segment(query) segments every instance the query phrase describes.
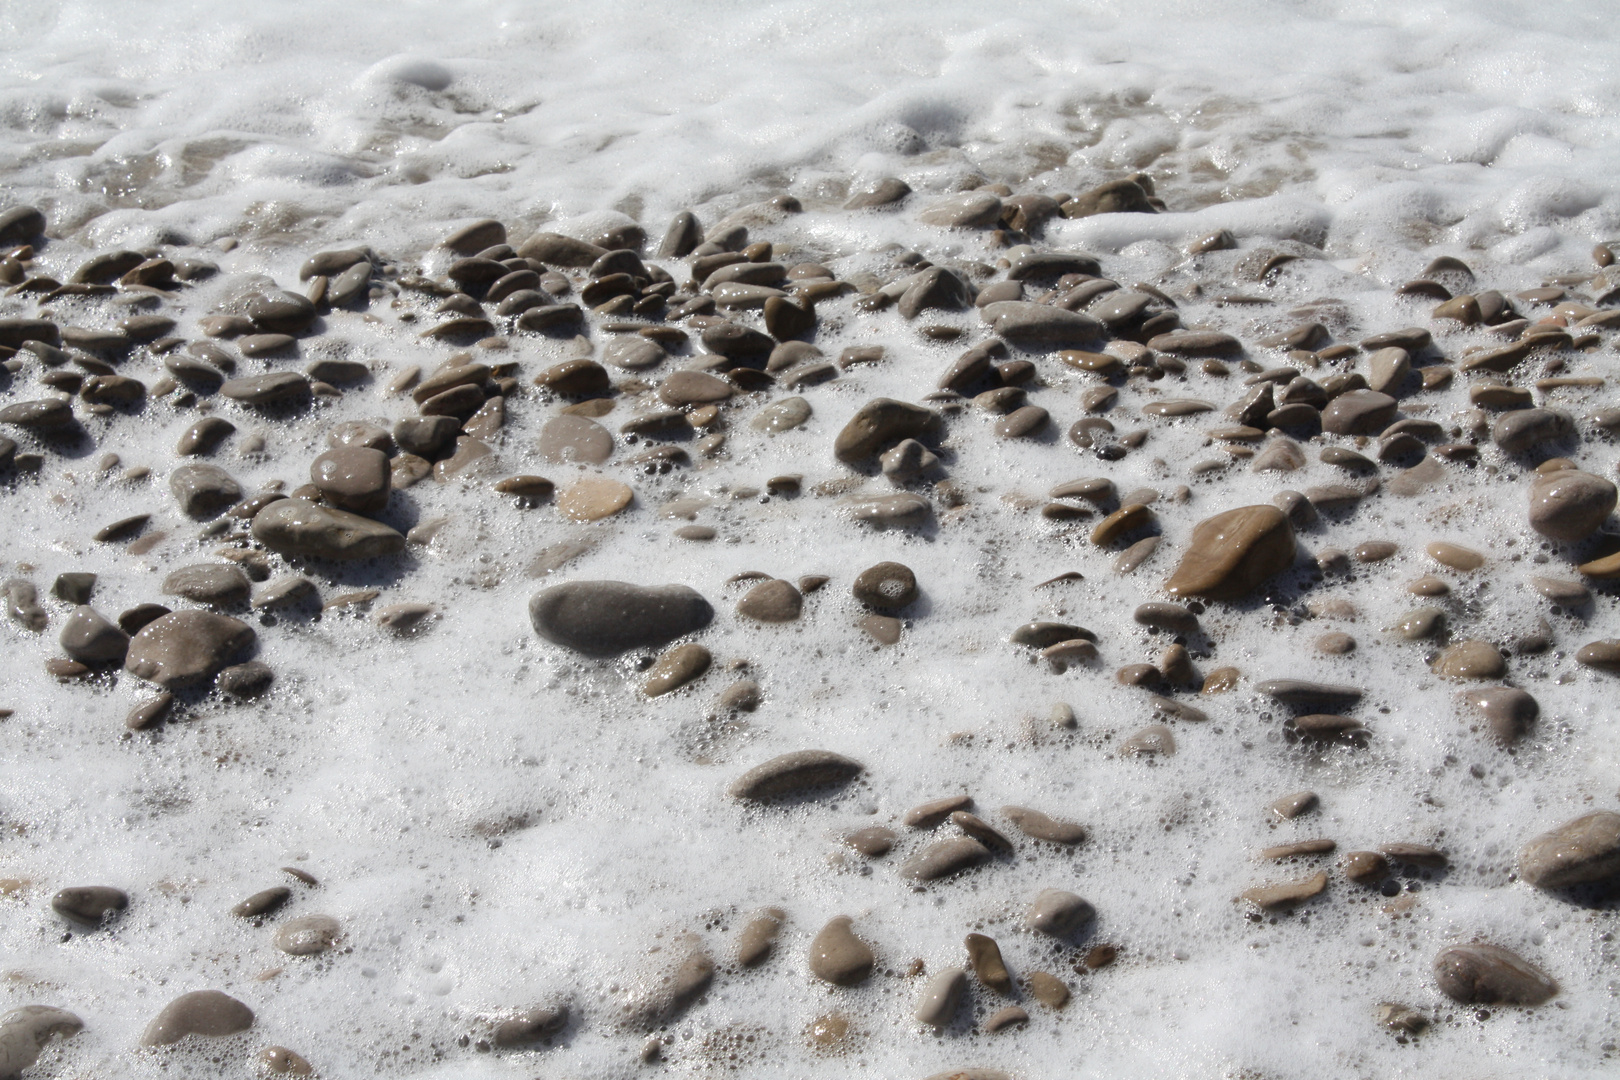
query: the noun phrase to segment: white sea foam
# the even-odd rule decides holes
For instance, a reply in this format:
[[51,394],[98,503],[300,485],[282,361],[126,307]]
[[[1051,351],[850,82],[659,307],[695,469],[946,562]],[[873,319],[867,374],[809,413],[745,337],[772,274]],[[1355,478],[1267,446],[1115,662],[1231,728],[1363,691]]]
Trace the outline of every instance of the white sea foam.
[[[1511,755],[1484,742],[1412,645],[1391,646],[1380,629],[1414,603],[1400,584],[1434,569],[1421,544],[1447,537],[1488,552],[1490,573],[1452,578],[1456,634],[1508,640],[1546,608],[1524,585],[1549,550],[1524,524],[1521,470],[1493,454],[1419,501],[1383,497],[1301,536],[1309,551],[1387,536],[1403,552],[1331,589],[1361,610],[1347,626],[1247,604],[1209,610],[1201,665],[1366,685],[1370,745],[1315,753],[1283,743],[1278,711],[1247,690],[1201,701],[1211,724],[1175,723],[1179,754],[1151,765],[1117,750],[1152,715],[1108,673],[1163,644],[1131,621],[1203,516],[1342,476],[1314,458],[1302,473],[1187,475],[1207,449],[1199,421],[1153,422],[1149,445],[1114,465],[1080,457],[1068,443],[1000,442],[977,411],[952,421],[950,471],[971,507],[923,537],[865,532],[834,517],[829,499],[736,497],[779,472],[841,478],[830,440],[867,398],[920,398],[962,347],[923,343],[895,313],[858,317],[829,304],[819,345],[886,343],[890,359],[804,392],[817,411],[807,427],[769,440],[735,421],[726,461],[634,481],[638,507],[557,576],[691,584],[715,603],[715,670],[690,691],[648,703],[630,662],[586,663],[536,639],[525,614],[534,552],[584,530],[469,487],[425,483],[396,496],[389,520],[455,519],[403,572],[320,571],[325,596],[364,585],[445,607],[428,633],[402,642],[341,613],[258,628],[277,689],[257,705],[205,705],[182,722],[122,738],[139,686],[59,686],[41,674],[67,607],[42,637],[2,627],[0,875],[31,883],[0,902],[1,1006],[49,1000],[88,1022],[47,1061],[60,1077],[219,1075],[207,1052],[139,1056],[130,1049],[157,1008],[183,990],[219,987],[251,1004],[259,1023],[231,1052],[285,1043],[330,1076],[630,1076],[641,1040],[614,1027],[620,999],[694,932],[720,958],[754,908],[779,904],[790,913],[778,956],[756,972],[722,970],[705,1002],[670,1030],[669,1068],[697,1074],[913,1076],[978,1063],[1033,1077],[1598,1076],[1613,1068],[1615,919],[1509,883],[1512,851],[1530,834],[1618,796],[1609,679],[1570,663],[1576,644],[1620,634],[1608,596],[1583,617],[1552,615],[1558,651],[1511,661],[1544,710],[1538,733]],[[61,278],[94,249],[155,245],[216,259],[226,275],[196,292],[178,333],[255,271],[290,287],[309,252],[363,242],[402,264],[443,270],[437,239],[474,217],[570,231],[629,215],[656,236],[676,210],[695,208],[705,223],[784,191],[806,212],[752,231],[849,274],[897,275],[890,242],[943,262],[995,260],[987,241],[837,208],[852,189],[893,174],[926,194],[979,178],[1058,193],[1145,169],[1175,213],[1054,222],[1045,243],[1095,250],[1118,281],[1229,280],[1242,251],[1184,261],[1186,239],[1225,226],[1252,247],[1302,241],[1323,249],[1262,288],[1277,307],[1187,309],[1247,339],[1292,326],[1289,305],[1335,295],[1367,333],[1424,321],[1428,305],[1389,297],[1437,253],[1457,254],[1503,291],[1586,266],[1592,242],[1620,234],[1615,28],[1603,5],[1238,3],[530,5],[260,3],[221,18],[217,5],[10,2],[0,10],[0,167],[6,202],[40,205],[53,223],[40,266]],[[45,588],[59,571],[93,569],[101,612],[158,599],[163,574],[216,548],[175,512],[163,482],[191,413],[166,406],[91,427],[98,446],[0,494],[4,562]],[[919,892],[895,875],[922,836],[867,868],[836,838],[957,790],[988,814],[1015,802],[1085,823],[1092,837],[1072,855],[1023,846],[1013,862]],[[1256,863],[1257,848],[1313,835],[1353,849],[1406,840],[1445,847],[1453,867],[1401,918],[1341,880],[1303,916],[1250,923],[1233,897],[1254,883],[1307,872]],[[377,384],[285,425],[222,408],[265,453],[219,458],[249,491],[275,479],[297,485],[336,419],[406,416],[379,388],[393,370],[446,357],[396,318],[408,298],[376,324],[334,312],[322,341],[375,365]],[[910,1020],[919,986],[907,964],[960,965],[965,933],[995,935],[1017,976],[1044,966],[1074,986],[1076,1001],[1016,1034],[928,1033]],[[1116,576],[1111,553],[1006,501],[1088,473],[1191,495],[1157,504],[1166,549],[1134,575]],[[1480,937],[1523,950],[1563,984],[1554,1005],[1479,1022],[1438,995],[1428,965],[1443,945]],[[867,777],[840,797],[786,810],[743,812],[722,791],[748,765],[799,747],[834,748],[866,763]],[[226,909],[292,864],[322,879],[287,910],[342,918],[345,952],[293,962]],[[1045,886],[1083,893],[1122,959],[1099,973],[1018,928],[1026,902]],[[914,567],[924,593],[899,647],[877,650],[854,625],[853,572],[889,557]],[[485,1056],[457,1044],[476,1013],[564,999],[578,1021],[551,1049]],[[804,973],[809,937],[841,912],[878,951],[880,974],[862,988],[829,992]],[[796,625],[762,628],[736,618],[730,575],[833,575]],[[1103,666],[1054,676],[1005,637],[1035,617],[1072,619],[1099,634]],[[46,903],[57,887],[95,882],[127,888],[134,901],[115,932],[66,934]],[[532,449],[551,404],[514,399],[501,469],[569,478]],[[103,523],[147,511],[172,538],[141,558],[86,539]],[[1043,359],[1039,402],[1061,430],[1080,417],[1084,377]],[[679,495],[703,497],[722,543],[680,545],[656,508]],[[1401,1000],[1452,1018],[1408,1046],[1378,1029],[1371,1008]],[[760,712],[734,722],[712,708],[736,659],[766,688]],[[836,1010],[859,1032],[844,1057],[817,1057],[801,1031]],[[1323,795],[1320,813],[1273,827],[1265,803],[1307,786]],[[118,484],[93,468],[105,450],[155,470],[150,486]],[[521,337],[510,353],[526,379],[570,346]],[[1229,402],[1237,385],[1194,375],[1162,393]],[[1426,415],[1460,431],[1468,407],[1461,379]],[[1316,657],[1308,643],[1332,627],[1363,641],[1350,657]],[[66,324],[111,324],[97,301],[53,303]],[[1613,446],[1588,436],[1577,460],[1612,475]],[[1072,736],[1042,727],[1057,700],[1080,715]],[[1576,413],[1609,402],[1606,390],[1559,392]],[[6,403],[34,396],[32,369],[4,390]],[[160,362],[138,356],[120,370],[154,382]],[[1491,338],[1460,330],[1441,342],[1449,353]],[[1613,377],[1608,344],[1579,370]],[[1071,568],[1083,583],[1033,590]]]

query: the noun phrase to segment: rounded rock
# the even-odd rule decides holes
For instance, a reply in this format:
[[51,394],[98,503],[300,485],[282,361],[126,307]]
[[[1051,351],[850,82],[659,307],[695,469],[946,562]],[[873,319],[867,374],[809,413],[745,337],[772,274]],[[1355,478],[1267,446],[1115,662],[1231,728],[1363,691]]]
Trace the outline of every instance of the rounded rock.
[[1291,567],[1297,552],[1293,528],[1285,513],[1270,505],[1255,505],[1231,510],[1202,521],[1194,528],[1186,553],[1165,585],[1166,590],[1176,596],[1196,596],[1208,599],[1237,599],[1250,593],[1265,581]]
[[1434,961],[1435,978],[1440,988],[1448,997],[1462,1004],[1497,1004],[1535,1006],[1547,1001],[1559,991],[1554,980],[1513,952],[1495,945],[1480,943],[1455,946],[1442,950]]
[[610,657],[631,649],[659,646],[710,624],[714,609],[699,593],[682,584],[653,587],[614,581],[574,581],[545,590],[532,597],[529,608],[533,628],[544,639],[590,656]]
[[730,785],[727,792],[738,800],[761,802],[846,785],[865,770],[859,762],[834,752],[821,750],[803,750],[780,755],[750,769]]
[[255,641],[256,633],[250,626],[234,618],[201,610],[184,610],[165,615],[147,624],[130,639],[124,669],[137,677],[167,689],[177,689],[206,682]]
[[203,990],[181,995],[165,1006],[147,1028],[141,1040],[144,1046],[170,1045],[189,1035],[220,1037],[247,1030],[253,1025],[255,1017],[251,1009],[240,1001],[219,991]]
[[1518,863],[1521,878],[1533,886],[1550,889],[1608,880],[1620,876],[1620,812],[1598,811],[1568,821],[1528,842],[1519,852]]
[[875,963],[875,957],[870,947],[852,931],[852,918],[847,916],[836,916],[827,923],[811,942],[809,965],[812,974],[823,981],[841,986],[855,985],[865,980],[871,973]]
[[305,556],[335,560],[379,558],[400,553],[405,549],[405,537],[390,527],[360,515],[296,498],[278,500],[263,509],[253,519],[251,530],[254,538],[283,556]]
[[360,446],[344,446],[329,450],[316,458],[310,468],[310,479],[321,492],[326,501],[344,510],[362,513],[376,513],[387,507],[390,491],[390,466],[388,456],[379,450]]
[[54,894],[50,902],[52,909],[59,915],[79,925],[90,928],[98,928],[115,917],[128,906],[129,898],[123,891],[107,886],[80,886],[63,889]]
[[796,621],[799,617],[803,606],[803,596],[791,583],[784,580],[774,579],[758,583],[744,595],[737,605],[737,614],[760,622],[777,623]]
[[1551,539],[1567,543],[1577,543],[1596,533],[1616,506],[1618,492],[1614,484],[1598,476],[1571,469],[1536,476],[1531,485],[1529,497],[1529,523],[1535,531]]
[[289,955],[298,956],[316,955],[331,949],[342,930],[337,920],[329,916],[321,914],[312,914],[290,919],[278,926],[274,936],[274,943],[279,950]]

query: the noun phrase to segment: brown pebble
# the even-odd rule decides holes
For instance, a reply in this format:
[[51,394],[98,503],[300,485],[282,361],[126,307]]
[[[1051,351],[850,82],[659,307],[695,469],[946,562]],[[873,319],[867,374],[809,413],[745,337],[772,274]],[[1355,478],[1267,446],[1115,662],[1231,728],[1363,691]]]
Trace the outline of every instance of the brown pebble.
[[1273,860],[1331,853],[1336,849],[1336,843],[1330,839],[1311,839],[1263,849],[1259,854],[1262,859]]
[[1442,541],[1433,541],[1426,546],[1426,551],[1436,562],[1460,572],[1469,572],[1483,566],[1486,557],[1479,552],[1453,543]]
[[773,951],[777,937],[787,915],[782,909],[772,907],[763,910],[746,924],[738,936],[737,955],[738,964],[746,968],[755,967],[764,962]]
[[1388,860],[1380,853],[1368,851],[1354,851],[1346,854],[1342,860],[1342,868],[1347,878],[1359,884],[1376,884],[1388,876]]
[[1318,807],[1319,799],[1315,792],[1301,791],[1277,799],[1269,805],[1269,809],[1281,819],[1290,820]]
[[1029,975],[1027,980],[1030,993],[1037,1001],[1051,1009],[1062,1010],[1070,1000],[1071,993],[1067,985],[1060,979],[1044,971],[1034,971]]
[[903,824],[911,828],[932,829],[950,817],[952,813],[969,808],[974,804],[970,796],[964,794],[943,797],[929,801],[912,808],[905,813],[902,819]]
[[1353,652],[1356,647],[1356,641],[1351,635],[1340,632],[1329,632],[1317,637],[1313,643],[1313,647],[1319,652],[1330,655],[1343,655]]
[[1166,591],[1178,596],[1194,596],[1209,599],[1236,599],[1246,595],[1267,579],[1291,567],[1297,550],[1291,523],[1282,511],[1268,504],[1237,508],[1201,521],[1193,530],[1186,553],[1165,586]]
[[1290,907],[1315,897],[1326,889],[1328,878],[1324,871],[1303,880],[1273,885],[1253,887],[1241,894],[1242,898],[1264,909],[1271,910]]
[[996,1033],[1012,1027],[1021,1027],[1027,1024],[1029,1020],[1028,1012],[1015,1004],[996,1011],[983,1022],[983,1030],[988,1033]]
[[[1487,642],[1470,640],[1449,646],[1432,662],[1431,669],[1437,675],[1448,678],[1483,679],[1500,677],[1507,669],[1500,650]],[[1620,662],[1620,651],[1616,659]]]
[[842,986],[851,986],[864,981],[870,974],[875,963],[875,957],[870,946],[853,933],[851,917],[837,915],[820,930],[810,945],[809,966],[812,974],[826,982]]
[[1011,978],[995,940],[983,934],[969,933],[964,941],[973,971],[981,983],[1003,995],[1010,994],[1012,989]]
[[843,842],[867,858],[878,858],[884,856],[892,849],[897,837],[893,830],[880,826],[871,826],[846,834]]
[[1455,946],[1442,950],[1433,962],[1436,981],[1447,997],[1464,1004],[1501,1004],[1528,1006],[1540,1005],[1558,993],[1558,985],[1552,978],[1510,950],[1486,942]]

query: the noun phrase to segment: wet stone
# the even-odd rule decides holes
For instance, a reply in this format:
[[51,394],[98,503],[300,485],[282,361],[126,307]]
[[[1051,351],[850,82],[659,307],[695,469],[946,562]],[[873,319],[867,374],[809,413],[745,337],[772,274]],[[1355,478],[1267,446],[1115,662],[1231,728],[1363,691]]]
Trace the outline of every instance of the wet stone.
[[1243,899],[1263,909],[1271,910],[1291,907],[1315,897],[1325,891],[1328,880],[1327,873],[1319,873],[1307,879],[1279,884],[1255,887],[1247,890],[1241,895]]
[[1127,755],[1172,756],[1176,751],[1176,743],[1171,731],[1166,725],[1156,724],[1141,729],[1124,740],[1122,748]]
[[1004,995],[1012,993],[1012,982],[995,939],[982,934],[972,933],[967,935],[965,942],[972,970],[982,984]]
[[65,622],[59,640],[61,647],[73,659],[90,665],[122,662],[127,652],[129,637],[126,632],[106,619],[92,608],[82,604],[74,609]]
[[288,404],[308,400],[312,393],[311,383],[304,375],[294,372],[276,372],[270,374],[229,379],[223,384],[220,391],[224,396],[251,406],[264,406]]
[[933,412],[920,406],[881,397],[862,406],[840,432],[834,444],[834,454],[841,462],[860,463],[876,455],[888,446],[903,439],[929,435],[940,427],[939,417]]
[[902,877],[915,882],[928,882],[956,875],[981,864],[991,857],[991,851],[977,840],[968,835],[935,841],[905,863],[900,872]]
[[1539,716],[1539,706],[1534,697],[1522,689],[1505,687],[1493,687],[1464,691],[1458,696],[1485,719],[1493,735],[1499,742],[1510,743],[1525,735]]
[[1025,920],[1026,926],[1036,932],[1059,938],[1068,938],[1096,916],[1095,908],[1088,902],[1074,893],[1056,889],[1045,889],[1040,892],[1032,903]]
[[1000,812],[1023,833],[1031,838],[1069,845],[1080,843],[1087,837],[1083,826],[1053,818],[1039,811],[1019,806],[1003,806]]
[[1567,543],[1577,543],[1597,532],[1616,506],[1618,492],[1614,484],[1598,476],[1571,468],[1535,477],[1531,484],[1529,496],[1529,523],[1535,531],[1551,539]]
[[1553,889],[1609,880],[1620,876],[1620,812],[1598,811],[1570,820],[1528,842],[1517,855],[1520,877],[1534,887]]
[[762,409],[750,420],[750,426],[756,430],[775,435],[800,426],[809,419],[813,411],[809,403],[803,397],[790,397],[773,402]]
[[203,990],[184,994],[174,999],[162,1009],[147,1028],[141,1039],[142,1045],[157,1046],[173,1044],[188,1036],[220,1037],[248,1030],[254,1023],[254,1013],[242,1002],[219,991]]
[[1539,1005],[1557,994],[1558,986],[1549,976],[1510,950],[1486,942],[1448,947],[1437,954],[1434,963],[1435,978],[1440,990],[1453,1000],[1463,1004],[1501,1004],[1525,1006]]
[[374,514],[384,509],[388,502],[391,484],[389,458],[382,451],[361,446],[341,446],[319,455],[310,466],[309,476],[326,501],[344,510]]
[[162,592],[216,607],[228,607],[247,603],[252,583],[240,567],[229,563],[197,564],[177,569],[165,577]]
[[843,842],[867,858],[876,858],[884,856],[892,849],[897,837],[893,830],[880,826],[872,826],[853,831],[845,835]]
[[852,927],[853,920],[847,916],[835,916],[820,930],[810,945],[809,966],[812,974],[823,981],[841,986],[855,985],[865,980],[871,973],[875,963],[875,957],[870,947],[855,934]]
[[1505,672],[1506,666],[1500,651],[1495,646],[1483,641],[1464,641],[1447,647],[1430,667],[1436,675],[1449,678],[1482,679],[1499,677]]
[[52,910],[65,919],[87,928],[98,928],[115,918],[128,906],[129,898],[123,891],[107,886],[80,886],[59,890],[51,899]]
[[1173,595],[1194,596],[1210,599],[1236,599],[1246,595],[1268,579],[1292,566],[1296,549],[1293,528],[1284,512],[1272,506],[1241,507],[1202,521],[1194,528],[1187,552],[1164,587]]
[[1495,421],[1491,429],[1492,440],[1502,449],[1510,453],[1524,453],[1550,443],[1559,443],[1574,437],[1576,430],[1574,418],[1562,410],[1543,408],[1510,411]]
[[1371,389],[1350,391],[1333,399],[1322,412],[1322,426],[1324,431],[1341,435],[1369,435],[1378,433],[1388,426],[1394,415],[1397,405],[1396,399]]
[[223,469],[212,464],[197,463],[179,466],[172,471],[169,478],[169,486],[183,512],[192,517],[200,519],[211,518],[224,511],[241,499],[242,491],[237,482]]
[[684,643],[673,646],[660,655],[650,669],[643,685],[643,692],[649,697],[658,697],[673,692],[701,676],[709,667],[712,662],[712,655],[707,648],[695,643]]
[[1356,883],[1365,885],[1376,884],[1384,880],[1389,874],[1389,862],[1381,853],[1368,851],[1354,851],[1346,854],[1341,861],[1341,868],[1348,879]]
[[216,685],[222,693],[242,699],[257,697],[267,691],[274,681],[274,672],[262,661],[253,660],[240,664],[228,666],[220,671],[216,679]]
[[146,625],[131,638],[125,661],[125,671],[166,689],[177,689],[205,682],[253,644],[257,636],[251,627],[234,618],[200,610],[184,610],[165,615]]
[[772,623],[790,622],[798,619],[803,608],[803,596],[790,582],[774,579],[759,583],[750,589],[739,602],[737,606],[738,614],[757,621]]
[[611,456],[614,446],[613,436],[601,425],[584,416],[563,414],[552,418],[542,428],[539,438],[539,452],[547,461],[560,464],[575,462],[590,464],[601,463]]
[[965,971],[958,968],[948,968],[932,976],[923,988],[914,1016],[919,1022],[939,1028],[948,1025],[954,1017],[967,990],[967,977]]
[[610,657],[632,649],[658,646],[709,625],[714,611],[699,593],[683,585],[643,586],[614,581],[574,581],[536,593],[529,606],[531,623],[542,638],[590,656]]
[[285,886],[275,886],[255,893],[233,906],[230,910],[231,914],[244,918],[252,918],[271,913],[287,902],[291,897],[291,889]]
[[576,521],[595,521],[615,515],[627,507],[633,499],[633,490],[626,485],[608,477],[588,475],[580,478],[561,490],[556,497],[557,508],[565,516]]
[[1269,809],[1280,819],[1291,820],[1316,808],[1320,800],[1315,792],[1302,791],[1279,798],[1270,804]]
[[1060,979],[1044,971],[1035,971],[1028,976],[1028,985],[1031,996],[1047,1008],[1059,1010],[1065,1007],[1070,999],[1071,993],[1067,985]]
[[759,802],[845,786],[865,770],[860,763],[837,753],[820,750],[803,750],[780,755],[754,767],[730,785],[728,790],[732,797],[742,800]]
[[272,503],[254,516],[251,529],[254,538],[272,550],[286,556],[304,556],[335,560],[352,560],[384,557],[402,552],[405,546],[404,536],[386,525],[347,511],[324,506],[303,499],[289,498]]
[[294,956],[308,956],[320,954],[332,948],[342,930],[336,918],[321,914],[312,914],[286,920],[277,927],[274,936],[274,944],[281,952]]
[[[84,1028],[83,1022],[78,1016],[64,1009],[41,1005],[27,1005],[7,1012],[0,1020],[0,1077],[4,1080],[19,1080],[25,1071],[30,1070],[43,1050],[53,1037],[70,1038]],[[4,232],[5,215],[0,215],[0,233]]]

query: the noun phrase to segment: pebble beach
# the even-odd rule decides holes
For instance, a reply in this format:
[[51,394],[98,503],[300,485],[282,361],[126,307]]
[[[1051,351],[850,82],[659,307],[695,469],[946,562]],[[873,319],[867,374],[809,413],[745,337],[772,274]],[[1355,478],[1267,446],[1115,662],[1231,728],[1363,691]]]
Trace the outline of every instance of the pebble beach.
[[0,856],[0,1080],[219,1077],[603,1078],[881,1075],[927,1079],[1609,1076],[1620,1059],[1620,759],[1611,700],[1620,672],[1620,224],[1618,36],[1599,12],[1532,13],[1490,3],[930,6],[716,4],[696,13],[624,3],[542,12],[524,4],[266,5],[252,13],[26,0],[0,11]]

